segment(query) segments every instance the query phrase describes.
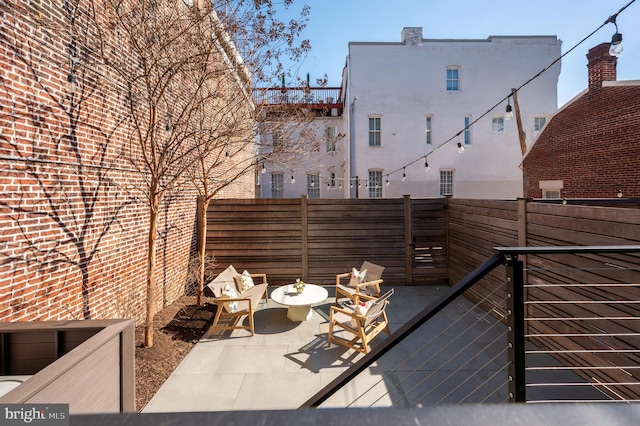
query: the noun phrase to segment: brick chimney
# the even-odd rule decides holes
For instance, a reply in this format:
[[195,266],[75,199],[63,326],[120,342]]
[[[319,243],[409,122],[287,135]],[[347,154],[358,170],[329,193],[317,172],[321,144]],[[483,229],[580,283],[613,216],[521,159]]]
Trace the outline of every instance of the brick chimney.
[[617,57],[610,55],[609,52],[610,43],[603,43],[589,50],[587,55],[588,63],[588,82],[589,90],[600,89],[603,81],[616,81],[617,77],[616,71]]

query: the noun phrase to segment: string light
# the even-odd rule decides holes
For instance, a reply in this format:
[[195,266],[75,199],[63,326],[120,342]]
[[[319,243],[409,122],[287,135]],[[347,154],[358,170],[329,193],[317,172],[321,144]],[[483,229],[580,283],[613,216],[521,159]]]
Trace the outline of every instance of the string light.
[[405,182],[406,180],[406,172],[403,168],[403,172],[402,181]]
[[512,107],[510,104],[510,97],[506,99],[508,102],[506,107],[505,118],[506,120],[510,120],[513,118],[513,114]]
[[617,26],[616,19],[618,14],[615,14],[608,18],[608,20],[604,23],[612,23],[615,25],[616,31],[612,37],[610,46],[609,51],[610,56],[617,56],[621,54],[623,50],[622,39],[622,34],[618,32],[618,28]]
[[387,176],[386,181],[386,186],[389,186],[390,184],[390,182]]
[[291,183],[294,184],[295,182],[295,178],[293,174],[291,176]]
[[429,164],[428,163],[426,155],[425,158],[425,171],[427,174],[430,170]]
[[264,163],[263,162],[262,167],[261,173],[264,174],[266,173],[266,167]]
[[[505,100],[509,102],[509,99],[514,93],[519,91],[536,79],[559,62],[566,56],[572,52],[593,35],[609,23],[614,23],[616,26],[616,32],[612,39],[612,43],[619,38],[619,50],[618,55],[622,50],[621,42],[623,36],[617,32],[617,25],[615,21],[616,17],[636,0],[631,0],[628,4],[623,7],[614,15],[613,15],[601,25],[586,36],[563,54],[530,78],[517,88],[512,90],[509,94],[501,99],[494,105],[482,114],[478,116],[470,123],[464,129],[470,128],[480,120],[489,114],[495,111]],[[463,130],[436,146],[429,154],[433,153],[453,140],[458,136],[462,134]],[[415,163],[423,158],[423,155],[417,159],[403,166],[388,173],[387,177]],[[464,148],[459,141],[457,144],[459,153],[464,152]]]

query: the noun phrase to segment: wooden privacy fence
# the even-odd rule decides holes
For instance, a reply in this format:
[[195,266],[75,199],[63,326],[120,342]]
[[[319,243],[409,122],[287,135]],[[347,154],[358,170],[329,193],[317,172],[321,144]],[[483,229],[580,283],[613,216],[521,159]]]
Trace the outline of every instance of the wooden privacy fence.
[[310,199],[304,197],[296,199],[216,200],[210,204],[207,216],[207,228],[206,251],[216,258],[218,272],[233,263],[236,269],[267,273],[270,285],[280,285],[293,282],[297,277],[311,283],[326,284],[335,283],[335,275],[359,266],[366,260],[386,267],[383,276],[386,285],[413,285],[445,283],[447,276],[446,230],[446,199],[411,199],[407,196],[401,199],[352,200]]

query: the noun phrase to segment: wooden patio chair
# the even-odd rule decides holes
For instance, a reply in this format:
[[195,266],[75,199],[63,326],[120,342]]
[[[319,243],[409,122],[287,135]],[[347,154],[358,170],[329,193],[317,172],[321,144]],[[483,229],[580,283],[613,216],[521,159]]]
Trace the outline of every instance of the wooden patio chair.
[[[364,295],[359,295],[357,303],[367,300],[373,301],[362,316],[357,310],[350,307],[331,306],[330,311],[330,315],[328,339],[328,345],[331,345],[331,341],[365,354],[369,353],[370,349],[370,343],[379,333],[383,331],[390,335],[390,331],[385,310],[390,298],[395,290],[391,289],[381,297],[377,298]],[[334,327],[338,327],[354,337],[349,340],[345,339],[334,334]]]
[[[254,320],[253,315],[263,296],[268,301],[267,288],[268,286],[266,274],[249,274],[253,278],[262,278],[262,283],[256,283],[252,286],[242,291],[240,284],[241,280],[238,273],[232,265],[231,265],[204,287],[204,295],[213,299],[213,301],[217,306],[215,317],[209,332],[216,330],[248,329],[253,337],[254,333]],[[240,319],[246,315],[250,324],[246,326],[240,323]],[[220,320],[232,320],[230,325],[224,325],[220,324]]]
[[385,268],[381,266],[365,261],[360,268],[359,272],[366,271],[365,281],[352,287],[349,282],[351,277],[352,272],[349,272],[336,275],[336,304],[341,296],[347,297],[353,301],[354,301],[359,294],[364,294],[368,296],[373,296],[378,297],[380,294],[380,285],[383,281],[381,278],[383,272]]

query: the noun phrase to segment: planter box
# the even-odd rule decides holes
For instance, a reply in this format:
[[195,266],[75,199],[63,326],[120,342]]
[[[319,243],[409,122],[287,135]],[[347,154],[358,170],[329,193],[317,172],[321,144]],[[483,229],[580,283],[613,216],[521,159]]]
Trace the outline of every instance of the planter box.
[[0,324],[0,387],[5,393],[0,396],[0,403],[69,403],[69,412],[73,414],[87,413],[128,412],[135,411],[134,320],[87,320],[75,321],[21,322]]

